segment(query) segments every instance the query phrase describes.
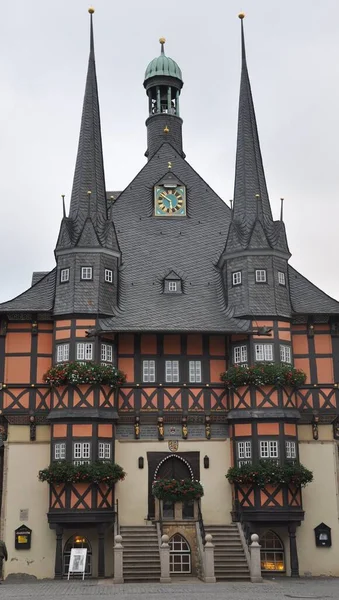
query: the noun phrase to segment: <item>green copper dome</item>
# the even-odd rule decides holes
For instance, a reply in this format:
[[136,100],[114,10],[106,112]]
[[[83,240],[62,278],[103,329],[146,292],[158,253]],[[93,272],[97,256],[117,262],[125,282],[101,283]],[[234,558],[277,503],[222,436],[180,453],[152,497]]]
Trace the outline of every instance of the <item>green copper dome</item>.
[[147,67],[145,74],[145,80],[155,76],[169,76],[174,77],[182,81],[182,74],[181,70],[178,65],[174,60],[164,54],[164,47],[165,39],[160,37],[161,49],[161,55],[155,58],[151,61]]

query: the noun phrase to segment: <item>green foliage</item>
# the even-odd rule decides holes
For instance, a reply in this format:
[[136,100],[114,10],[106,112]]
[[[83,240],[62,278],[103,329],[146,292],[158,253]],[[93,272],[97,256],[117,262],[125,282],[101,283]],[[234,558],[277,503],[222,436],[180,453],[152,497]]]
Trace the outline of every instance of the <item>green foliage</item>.
[[258,363],[253,367],[241,366],[232,366],[225,372],[221,373],[221,379],[228,388],[235,388],[246,385],[256,385],[254,386],[268,385],[298,387],[304,384],[306,380],[306,374],[300,369],[296,369],[290,365],[270,363]]
[[39,471],[38,478],[41,482],[46,482],[55,484],[72,483],[80,483],[85,482],[98,484],[103,483],[110,487],[120,480],[124,480],[126,474],[121,466],[114,463],[100,462],[78,465],[65,461],[53,462],[45,469]]
[[200,482],[189,479],[176,480],[174,479],[158,479],[152,483],[152,492],[155,497],[159,499],[173,501],[172,502],[190,500],[196,500],[200,498],[204,495],[204,491]]
[[313,481],[313,473],[300,463],[287,463],[283,465],[278,464],[273,460],[262,460],[255,464],[245,464],[239,467],[235,466],[228,469],[226,476],[230,483],[236,483],[244,485],[256,485],[262,488],[269,484],[273,485],[284,484],[290,484],[302,487]]
[[102,365],[89,361],[85,363],[77,362],[60,363],[50,368],[44,375],[44,381],[55,387],[68,384],[93,384],[97,383],[106,384],[115,387],[125,382],[126,378],[125,374],[112,365]]

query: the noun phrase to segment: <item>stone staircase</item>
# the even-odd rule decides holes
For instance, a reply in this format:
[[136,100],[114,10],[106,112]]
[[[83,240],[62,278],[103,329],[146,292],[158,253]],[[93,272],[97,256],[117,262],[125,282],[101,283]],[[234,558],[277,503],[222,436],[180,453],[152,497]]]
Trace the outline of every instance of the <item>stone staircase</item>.
[[228,525],[205,525],[205,532],[212,535],[213,539],[212,542],[215,546],[214,556],[215,558],[215,576],[218,581],[232,580],[245,581],[250,581],[250,573],[249,568],[239,532],[236,524]]
[[124,549],[123,556],[123,577],[125,582],[142,581],[159,581],[161,575],[160,560],[157,531],[154,525],[148,526],[120,526],[120,533],[122,537],[122,544]]

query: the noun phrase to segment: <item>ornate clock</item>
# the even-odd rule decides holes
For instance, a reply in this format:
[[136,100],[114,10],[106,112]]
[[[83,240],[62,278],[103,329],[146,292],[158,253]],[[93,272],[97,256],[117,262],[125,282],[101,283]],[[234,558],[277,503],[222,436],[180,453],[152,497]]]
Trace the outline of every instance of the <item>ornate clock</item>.
[[167,217],[172,216],[186,216],[186,189],[184,185],[176,185],[170,187],[164,183],[155,186],[154,190],[155,206],[155,216],[163,216]]

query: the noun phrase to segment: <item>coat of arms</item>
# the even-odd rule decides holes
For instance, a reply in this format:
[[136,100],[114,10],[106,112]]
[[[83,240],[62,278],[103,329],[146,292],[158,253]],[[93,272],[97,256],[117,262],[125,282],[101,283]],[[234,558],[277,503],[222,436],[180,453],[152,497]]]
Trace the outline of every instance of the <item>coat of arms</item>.
[[171,452],[174,452],[178,450],[179,444],[178,440],[169,440],[168,443],[168,447]]

